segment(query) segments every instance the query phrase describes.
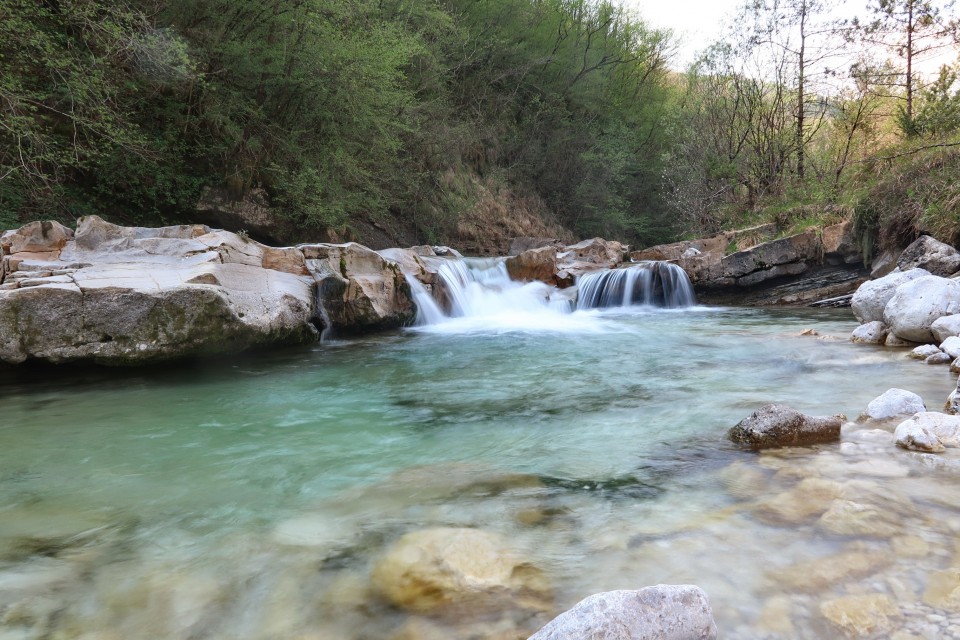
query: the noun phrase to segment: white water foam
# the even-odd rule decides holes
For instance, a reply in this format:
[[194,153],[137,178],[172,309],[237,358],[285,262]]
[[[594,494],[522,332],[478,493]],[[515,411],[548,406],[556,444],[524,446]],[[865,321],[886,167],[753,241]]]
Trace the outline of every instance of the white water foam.
[[653,306],[672,308],[695,304],[693,292],[685,273],[678,267],[661,263],[644,263],[619,270],[604,270],[584,276],[575,288],[561,289],[539,282],[522,283],[510,279],[504,258],[467,259],[425,258],[436,271],[437,286],[442,288],[441,296],[446,296],[447,313],[437,301],[437,297],[415,278],[407,276],[417,308],[416,330],[442,334],[523,332],[596,333],[615,331],[614,325],[604,319],[596,308],[612,308],[650,311]]

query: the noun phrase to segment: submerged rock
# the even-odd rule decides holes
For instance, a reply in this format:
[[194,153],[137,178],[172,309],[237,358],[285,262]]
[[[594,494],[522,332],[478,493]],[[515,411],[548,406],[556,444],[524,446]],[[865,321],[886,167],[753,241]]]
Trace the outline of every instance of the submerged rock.
[[888,633],[896,628],[897,622],[903,617],[899,609],[888,596],[881,594],[869,594],[867,595],[849,595],[823,602],[819,608],[823,616],[845,634],[850,637],[872,637],[876,634]]
[[840,430],[843,420],[842,416],[815,417],[804,414],[784,405],[770,404],[761,408],[732,428],[727,435],[732,441],[756,449],[787,446],[800,446],[812,444],[838,441],[840,437]]
[[895,388],[891,388],[870,402],[864,412],[860,417],[861,420],[882,420],[901,415],[912,415],[918,412],[927,411],[922,399],[919,395],[907,390]]
[[628,640],[709,640],[717,637],[717,630],[707,596],[699,587],[687,585],[659,585],[638,590],[624,590],[599,593],[586,598],[553,620],[528,640]]
[[517,608],[536,611],[549,610],[552,599],[551,587],[540,570],[519,556],[506,539],[494,533],[468,528],[436,528],[408,533],[398,540],[376,563],[372,576],[375,590],[395,606],[418,613],[457,615],[501,608]]

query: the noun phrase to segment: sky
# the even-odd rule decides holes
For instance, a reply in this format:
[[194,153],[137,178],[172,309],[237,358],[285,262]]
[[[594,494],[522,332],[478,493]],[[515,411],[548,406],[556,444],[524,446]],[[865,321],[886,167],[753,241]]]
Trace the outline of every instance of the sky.
[[[678,70],[683,70],[693,61],[697,53],[720,37],[725,25],[745,2],[745,0],[618,0],[625,6],[637,11],[651,26],[668,28],[674,31],[680,42],[677,55],[671,66]],[[864,17],[868,15],[866,8],[868,0],[841,0],[831,15],[838,18]],[[956,60],[956,52],[944,51],[938,56],[920,62],[920,72],[935,73],[939,66]]]

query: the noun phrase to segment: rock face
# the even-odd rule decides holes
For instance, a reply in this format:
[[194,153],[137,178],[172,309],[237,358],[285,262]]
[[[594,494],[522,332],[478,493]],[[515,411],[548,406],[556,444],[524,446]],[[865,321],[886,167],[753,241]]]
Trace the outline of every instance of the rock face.
[[317,284],[319,298],[326,324],[348,332],[361,332],[399,327],[411,321],[416,312],[410,293],[409,287],[399,266],[386,260],[376,252],[356,243],[334,245],[327,244],[301,245],[307,268]]
[[544,247],[527,250],[506,260],[506,267],[511,279],[519,281],[540,281],[550,284],[557,285],[557,250],[555,246],[550,245]]
[[898,268],[903,271],[915,268],[922,268],[934,275],[943,276],[951,275],[960,270],[960,253],[956,249],[929,236],[921,236],[904,250],[897,261]]
[[3,251],[0,291],[0,362],[17,363],[32,359],[60,362],[90,360],[105,364],[133,364],[204,354],[231,353],[258,346],[315,341],[319,325],[354,331],[400,325],[413,315],[408,289],[397,267],[358,245],[310,245],[282,248],[267,247],[238,235],[198,225],[152,228],[119,227],[90,215],[79,220],[76,233],[55,223],[34,223],[4,235],[0,241]]
[[821,240],[823,247],[824,258],[828,263],[836,265],[843,264],[856,264],[864,261],[854,233],[852,221],[846,221],[841,223],[825,227],[821,233]]
[[556,618],[535,634],[528,640],[571,640],[575,639],[608,640],[709,640],[717,637],[717,630],[706,594],[698,587],[686,585],[659,585],[638,590],[625,590],[600,593],[590,596]]
[[770,404],[761,408],[732,428],[728,434],[730,439],[739,444],[755,449],[789,446],[801,446],[819,443],[839,441],[842,421],[841,416],[821,417],[814,417],[806,415],[784,405]]
[[808,269],[811,262],[818,262],[823,248],[814,229],[800,234],[764,243],[750,249],[734,253],[721,259],[722,278],[733,278],[738,286],[747,287],[756,285],[764,281],[790,275],[798,275]]
[[548,611],[552,598],[551,589],[540,570],[523,560],[511,547],[507,540],[496,534],[471,528],[436,528],[408,533],[395,543],[375,565],[372,577],[377,592],[394,605],[413,612],[440,615],[455,615],[505,607],[537,611]]
[[593,238],[576,244],[567,246],[557,254],[557,279],[561,282],[568,281],[572,284],[571,279],[590,271],[607,268],[615,268],[623,262],[624,254],[628,248],[616,241],[608,241],[601,238]]
[[933,322],[942,317],[960,312],[960,281],[948,279],[937,276],[925,276],[900,285],[884,308],[884,321],[895,335],[902,339],[917,342],[931,342],[935,340],[931,329]]
[[884,320],[884,309],[900,285],[931,274],[921,268],[908,271],[892,273],[881,278],[864,283],[856,291],[851,302],[851,307],[858,320],[862,323]]
[[920,396],[907,390],[896,388],[891,388],[870,402],[860,419],[882,420],[901,415],[911,415],[927,410]]

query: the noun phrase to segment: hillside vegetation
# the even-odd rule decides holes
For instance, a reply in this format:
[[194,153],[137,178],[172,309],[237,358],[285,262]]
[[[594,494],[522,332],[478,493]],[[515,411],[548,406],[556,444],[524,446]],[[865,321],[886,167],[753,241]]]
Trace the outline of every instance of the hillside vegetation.
[[934,2],[883,0],[854,22],[829,22],[828,3],[817,0],[750,0],[729,36],[711,47],[684,74],[669,70],[675,39],[609,0],[0,0],[0,227],[39,217],[67,221],[92,212],[121,223],[159,224],[198,220],[198,203],[211,188],[239,201],[252,193],[266,194],[270,213],[302,239],[325,236],[370,242],[452,242],[480,251],[493,250],[496,234],[548,234],[568,238],[599,235],[645,245],[770,219],[794,226],[819,219],[855,216],[867,245],[897,244],[924,230],[949,239],[960,227],[956,194],[954,137],[960,123],[960,103],[954,66],[926,82],[910,65],[927,52],[955,48],[956,22]]

